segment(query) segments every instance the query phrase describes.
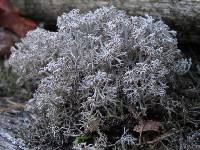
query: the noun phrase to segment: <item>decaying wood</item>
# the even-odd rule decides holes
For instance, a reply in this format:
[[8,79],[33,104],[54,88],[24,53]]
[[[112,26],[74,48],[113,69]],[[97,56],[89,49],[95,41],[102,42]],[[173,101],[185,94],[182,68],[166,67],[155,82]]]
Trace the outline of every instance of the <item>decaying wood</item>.
[[199,44],[200,36],[200,0],[11,0],[14,6],[20,9],[20,11],[23,15],[46,21],[55,21],[58,15],[62,15],[62,12],[67,12],[74,8],[77,8],[83,11],[92,10],[98,7],[109,5],[114,5],[119,8],[126,10],[128,14],[133,15],[143,15],[147,13],[157,18],[161,18],[165,20],[165,22],[178,31],[178,36],[180,40],[179,42],[184,43],[192,43]]

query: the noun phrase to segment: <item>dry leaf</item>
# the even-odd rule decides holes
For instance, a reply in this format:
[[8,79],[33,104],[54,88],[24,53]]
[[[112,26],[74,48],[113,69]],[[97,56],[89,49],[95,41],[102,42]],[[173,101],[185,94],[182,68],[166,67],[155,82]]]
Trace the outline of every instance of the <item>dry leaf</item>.
[[135,126],[133,130],[134,131],[139,133],[140,134],[139,137],[139,146],[142,142],[142,134],[143,132],[152,131],[159,133],[161,128],[161,123],[159,122],[154,121],[150,120],[144,121],[145,120],[140,120],[138,125]]
[[138,125],[135,126],[133,130],[136,132],[140,133],[143,132],[149,131],[160,132],[161,126],[162,126],[160,122],[152,121],[153,120],[149,120],[145,121],[143,120],[141,121],[140,121]]
[[19,15],[19,13],[17,13],[15,9],[13,9],[11,5],[9,0],[0,0],[0,26],[2,26],[9,29],[17,34],[18,36],[23,37],[24,37],[29,30],[32,30],[36,28],[36,23],[30,20],[24,18]]
[[0,0],[0,9],[4,11],[9,12],[13,9],[10,2],[8,1],[10,0]]

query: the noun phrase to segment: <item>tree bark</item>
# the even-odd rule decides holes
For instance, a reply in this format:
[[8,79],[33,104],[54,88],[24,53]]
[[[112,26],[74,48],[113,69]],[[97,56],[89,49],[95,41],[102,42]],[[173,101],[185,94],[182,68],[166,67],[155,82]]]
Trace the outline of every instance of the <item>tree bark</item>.
[[74,8],[79,9],[84,12],[90,10],[103,6],[109,5],[113,5],[121,9],[124,9],[128,14],[133,15],[143,15],[147,13],[158,19],[162,19],[172,28],[178,31],[178,37],[180,43],[190,43],[199,45],[200,37],[200,0],[11,0],[11,1],[15,7],[19,8],[22,15],[30,17],[48,22],[55,21],[58,15],[60,15],[64,12],[67,12]]

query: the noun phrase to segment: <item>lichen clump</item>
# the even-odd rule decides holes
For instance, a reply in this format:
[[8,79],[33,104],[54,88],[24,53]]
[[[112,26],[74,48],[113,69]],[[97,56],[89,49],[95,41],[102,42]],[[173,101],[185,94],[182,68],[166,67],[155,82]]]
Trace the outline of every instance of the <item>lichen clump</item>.
[[[50,32],[40,28],[28,33],[26,37],[12,49],[12,54],[9,61],[13,68],[23,79],[37,81],[38,87],[28,106],[28,110],[34,113],[33,121],[28,126],[28,131],[25,133],[31,147],[45,145],[57,147],[61,147],[70,143],[70,138],[85,134],[91,134],[94,138],[92,143],[99,149],[108,147],[120,139],[123,139],[122,143],[134,145],[137,141],[137,137],[132,134],[132,127],[129,132],[123,132],[125,128],[129,128],[126,121],[129,111],[129,107],[134,107],[137,112],[142,116],[146,116],[149,108],[155,104],[159,104],[169,112],[174,109],[166,109],[175,106],[170,103],[177,100],[173,99],[173,94],[175,87],[176,77],[185,74],[189,69],[191,64],[191,60],[184,59],[180,51],[177,46],[176,32],[170,30],[168,26],[161,21],[154,20],[151,16],[139,17],[128,16],[124,11],[120,11],[113,7],[103,7],[95,11],[84,14],[79,13],[79,10],[73,10],[67,14],[64,14],[57,19],[58,32]],[[114,125],[116,121],[119,125],[117,133],[112,135],[109,131]],[[130,138],[121,138],[122,135]],[[136,139],[129,142],[125,140]]]

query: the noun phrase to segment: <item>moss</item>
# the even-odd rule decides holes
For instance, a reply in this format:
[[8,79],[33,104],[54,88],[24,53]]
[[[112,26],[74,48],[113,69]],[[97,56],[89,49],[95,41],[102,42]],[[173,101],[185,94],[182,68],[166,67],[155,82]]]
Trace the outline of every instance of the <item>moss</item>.
[[81,135],[77,137],[76,137],[74,141],[74,145],[77,146],[81,143],[87,142],[88,141],[92,139],[92,137],[90,136],[85,135]]

